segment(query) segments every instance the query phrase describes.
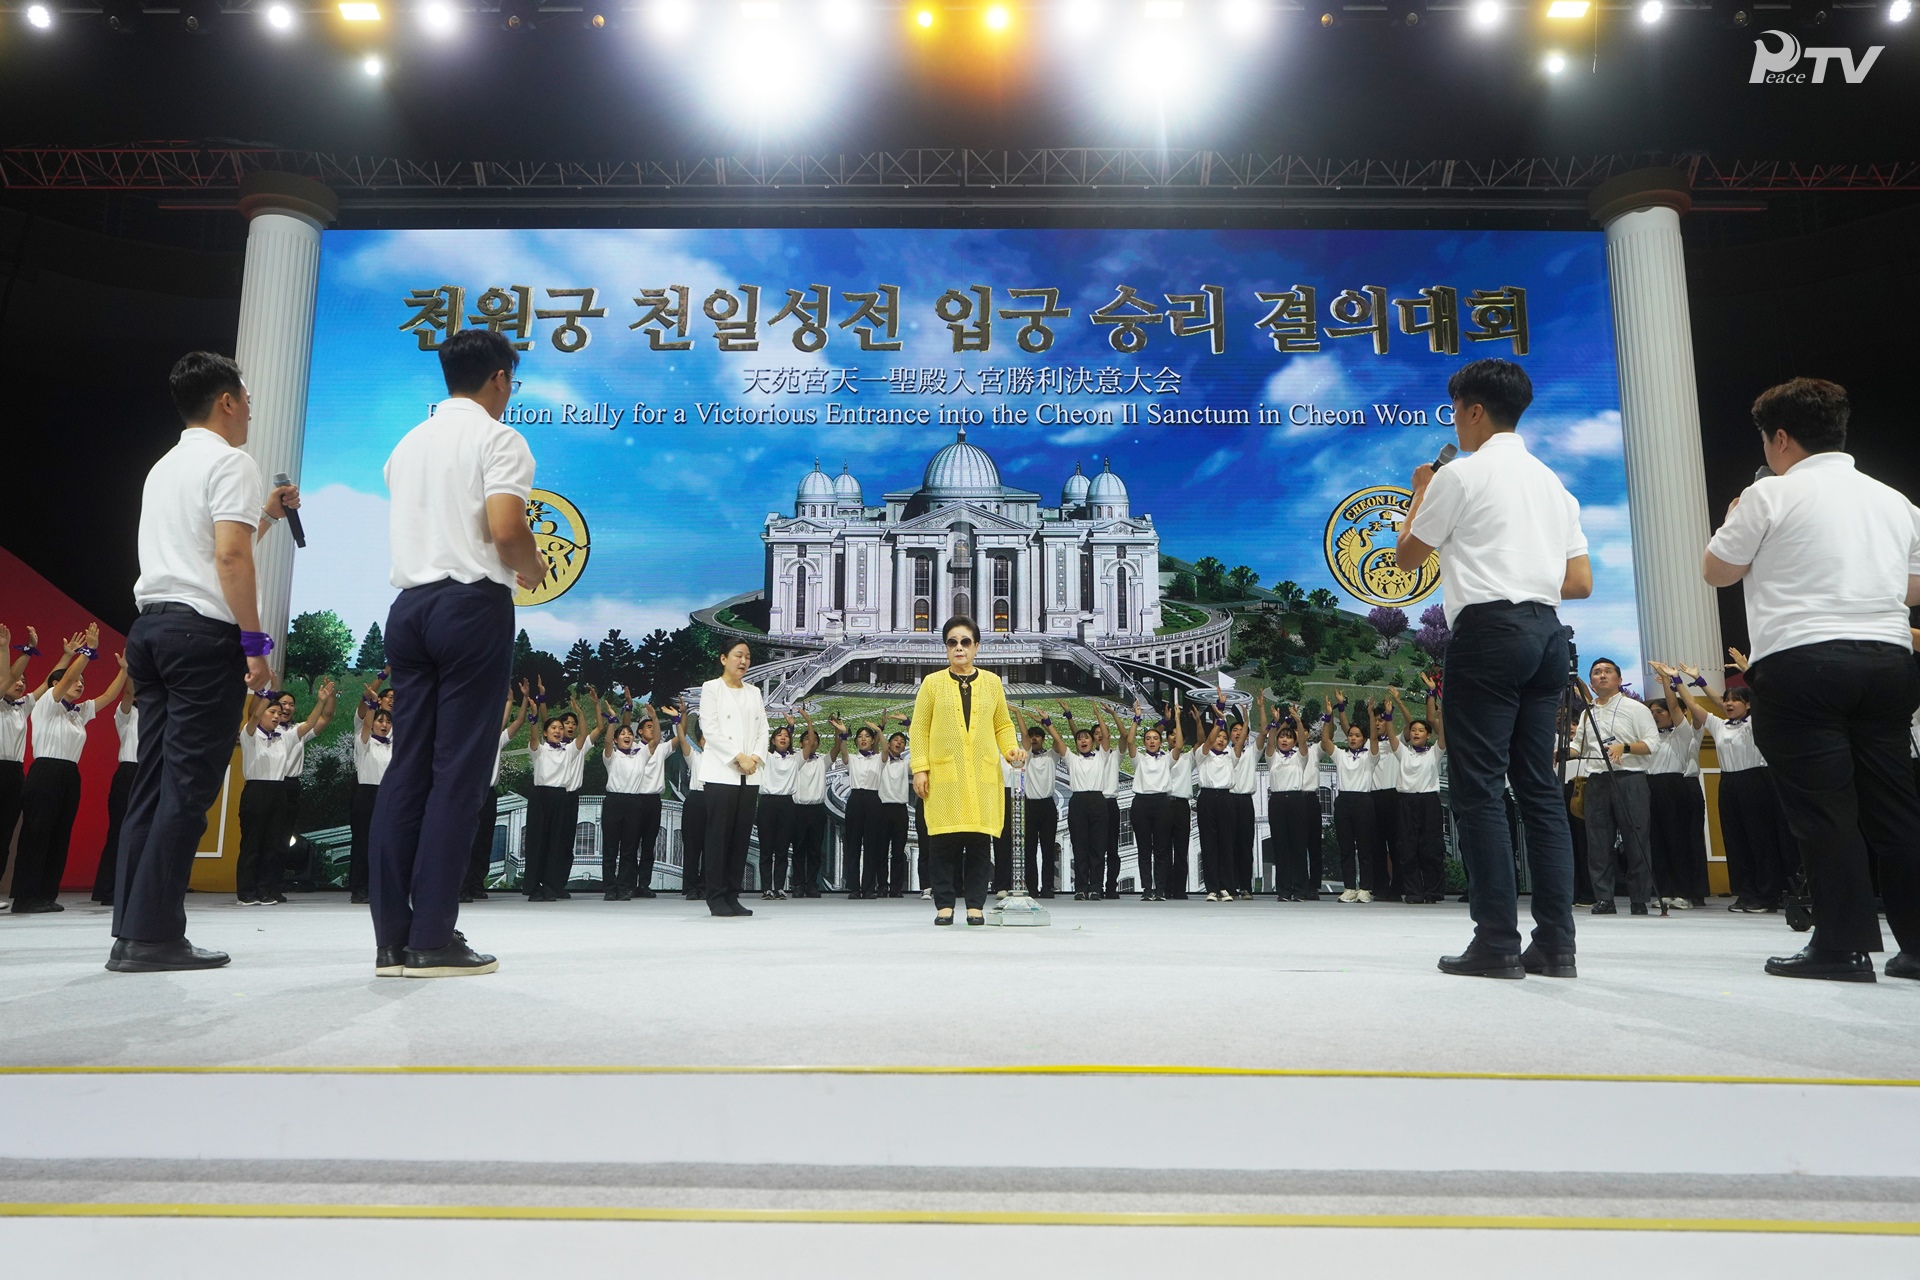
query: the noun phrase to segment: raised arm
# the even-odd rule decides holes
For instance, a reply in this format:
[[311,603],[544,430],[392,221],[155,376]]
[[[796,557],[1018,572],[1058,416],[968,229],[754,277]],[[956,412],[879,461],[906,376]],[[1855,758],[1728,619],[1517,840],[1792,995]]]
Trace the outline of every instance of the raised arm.
[[92,699],[96,712],[103,711],[119,697],[128,680],[125,654],[121,652],[116,654],[118,668],[112,681],[103,692]]
[[1442,751],[1446,748],[1442,701],[1439,695],[1438,686],[1431,676],[1422,673],[1422,678],[1427,690],[1428,717],[1434,728],[1436,743]]
[[64,645],[65,656],[62,665],[62,673],[56,683],[50,671],[45,692],[58,699],[65,700],[80,679],[89,660],[88,652],[96,648],[98,637],[98,624],[90,624],[85,632],[77,634]]
[[1688,700],[1698,708],[1721,719],[1730,719],[1730,712],[1725,704],[1706,683],[1696,667],[1682,665],[1681,669],[1687,676],[1697,692],[1688,695]]
[[1378,737],[1374,732],[1372,727],[1376,717],[1376,704],[1372,699],[1368,699],[1365,704],[1367,716],[1366,721],[1367,727],[1366,736],[1370,755],[1377,757],[1379,753]]
[[1182,724],[1176,707],[1170,704],[1164,709],[1166,720],[1170,726],[1170,749],[1172,753],[1172,759],[1177,761],[1185,748]]
[[1387,708],[1389,712],[1387,719],[1389,748],[1391,752],[1397,753],[1400,745],[1400,737],[1395,725],[1396,717],[1391,713],[1397,709],[1401,717],[1411,721],[1412,716],[1406,709],[1399,690],[1389,686],[1387,697]]
[[848,729],[844,721],[835,717],[829,717],[828,722],[834,733],[834,740],[829,752],[829,763],[837,762],[847,755]]
[[7,663],[4,683],[0,683],[0,689],[11,689],[14,682],[23,678],[30,659],[37,654],[38,647],[37,630],[31,626],[27,627],[28,644],[19,647],[18,658],[9,657],[13,650],[10,630],[0,625],[0,662]]

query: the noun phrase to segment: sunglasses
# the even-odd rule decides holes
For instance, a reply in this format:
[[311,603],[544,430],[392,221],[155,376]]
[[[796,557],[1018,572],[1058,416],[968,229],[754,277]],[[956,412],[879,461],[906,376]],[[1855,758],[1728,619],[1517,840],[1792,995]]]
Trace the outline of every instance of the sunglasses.
[[969,637],[961,636],[954,636],[946,639],[945,643],[948,648],[959,647],[964,648],[973,646],[977,641]]

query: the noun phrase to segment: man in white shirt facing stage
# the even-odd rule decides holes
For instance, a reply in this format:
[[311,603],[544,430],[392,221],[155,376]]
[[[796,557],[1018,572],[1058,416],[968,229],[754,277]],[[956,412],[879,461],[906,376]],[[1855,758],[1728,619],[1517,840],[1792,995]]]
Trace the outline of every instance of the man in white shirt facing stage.
[[[1481,359],[1460,369],[1448,384],[1462,457],[1438,471],[1426,464],[1413,473],[1410,512],[1398,538],[1397,562],[1416,566],[1438,551],[1451,638],[1444,661],[1451,801],[1467,871],[1475,937],[1463,954],[1439,960],[1443,972],[1481,977],[1575,976],[1572,847],[1554,759],[1555,716],[1570,675],[1569,634],[1555,611],[1562,599],[1589,596],[1593,579],[1576,501],[1550,469],[1532,456],[1514,429],[1533,396],[1526,372],[1511,362]],[[1536,930],[1523,956],[1517,925],[1517,889],[1503,796],[1509,780],[1526,826]]]
[[1920,512],[1901,493],[1859,473],[1844,448],[1850,409],[1843,387],[1799,377],[1762,393],[1751,408],[1771,475],[1758,480],[1736,500],[1703,556],[1703,577],[1716,588],[1743,582],[1751,648],[1745,679],[1754,692],[1754,741],[1772,768],[1782,808],[1806,864],[1813,899],[1814,931],[1804,951],[1767,961],[1768,974],[1871,983],[1876,977],[1870,953],[1884,949],[1867,862],[1869,845],[1879,860],[1881,897],[1900,951],[1885,965],[1888,977],[1920,978],[1920,801],[1908,761],[1909,720],[1920,698],[1920,673],[1914,665],[1908,607],[1920,601]]
[[1653,884],[1650,845],[1651,795],[1645,772],[1659,735],[1651,710],[1622,691],[1622,675],[1612,658],[1595,658],[1588,673],[1593,702],[1581,710],[1574,737],[1573,755],[1585,762],[1584,808],[1590,876],[1595,898],[1592,915],[1616,914],[1614,837],[1619,836],[1625,860],[1632,915],[1647,915]]
[[250,423],[248,392],[232,359],[197,351],[182,357],[170,375],[170,392],[186,426],[178,443],[151,469],[144,487],[138,537],[140,575],[134,587],[139,614],[127,638],[127,671],[137,690],[139,757],[124,820],[114,896],[113,946],[108,969],[141,972],[212,968],[228,964],[227,954],[193,947],[186,939],[184,897],[208,810],[219,793],[231,759],[234,731],[247,690],[269,687],[271,640],[260,630],[253,546],[299,500],[297,488],[285,485],[267,494],[254,458],[242,451]]
[[515,583],[530,588],[546,573],[528,522],[526,509],[535,463],[524,438],[500,421],[509,403],[517,355],[505,337],[488,330],[465,330],[446,339],[438,354],[449,397],[395,446],[384,471],[391,498],[392,585],[400,589],[384,632],[397,713],[392,753],[373,817],[369,854],[377,972],[423,978],[493,973],[498,961],[473,951],[456,931],[460,892],[499,733],[498,712],[510,678]]

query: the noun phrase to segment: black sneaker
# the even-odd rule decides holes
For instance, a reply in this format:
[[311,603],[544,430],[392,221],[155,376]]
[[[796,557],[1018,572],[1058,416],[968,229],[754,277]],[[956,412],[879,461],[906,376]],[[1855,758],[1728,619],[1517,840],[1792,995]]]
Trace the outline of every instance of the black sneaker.
[[247,906],[256,905],[260,905],[260,900],[254,893],[236,893],[236,901],[238,905]]
[[404,947],[384,947],[376,949],[376,959],[374,972],[376,977],[393,977],[404,976]]
[[155,943],[118,939],[112,946],[106,968],[116,972],[171,972],[218,968],[230,963],[227,953],[197,948],[184,939],[171,942]]
[[1891,978],[1920,979],[1920,959],[1902,950],[1887,960],[1884,970],[1885,975]]
[[1590,909],[1590,915],[1617,915],[1617,905],[1612,900],[1604,902],[1597,902]]
[[1648,903],[1640,902],[1630,904],[1630,914],[1634,916],[1647,916],[1649,913]]
[[498,960],[493,956],[475,952],[457,932],[449,944],[441,948],[429,950],[404,948],[402,976],[409,978],[434,978],[484,975],[498,971]]

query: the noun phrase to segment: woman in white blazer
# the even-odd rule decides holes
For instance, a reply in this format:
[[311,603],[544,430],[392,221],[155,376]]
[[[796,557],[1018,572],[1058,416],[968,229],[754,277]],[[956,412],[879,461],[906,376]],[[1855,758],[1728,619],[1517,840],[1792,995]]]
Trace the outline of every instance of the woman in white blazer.
[[758,803],[758,773],[768,749],[769,731],[761,689],[743,682],[752,658],[746,641],[734,641],[721,655],[722,674],[702,685],[699,713],[705,742],[698,762],[707,799],[705,887],[710,913],[717,917],[746,917],[754,914],[738,901]]

